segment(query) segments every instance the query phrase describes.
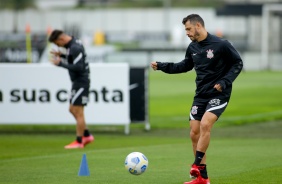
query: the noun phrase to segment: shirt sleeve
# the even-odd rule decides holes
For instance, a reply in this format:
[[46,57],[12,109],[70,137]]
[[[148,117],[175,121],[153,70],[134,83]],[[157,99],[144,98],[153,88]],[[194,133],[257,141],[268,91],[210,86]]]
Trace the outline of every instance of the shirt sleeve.
[[[59,66],[60,66],[67,69],[71,71],[77,71],[75,72],[83,71],[84,67],[84,57],[83,50],[78,47],[75,47],[70,49],[70,54],[68,58],[68,63],[60,62]],[[73,64],[68,64],[71,63]]]
[[157,62],[157,69],[169,74],[173,74],[182,73],[192,70],[194,66],[194,64],[193,60],[189,51],[189,46],[186,51],[185,59],[177,63],[167,62]]
[[240,73],[243,67],[243,62],[239,54],[233,46],[227,41],[225,41],[225,43],[223,46],[223,51],[226,62],[230,62],[230,68],[226,74],[218,83],[221,85],[223,91],[227,86],[231,86],[233,82],[237,77]]

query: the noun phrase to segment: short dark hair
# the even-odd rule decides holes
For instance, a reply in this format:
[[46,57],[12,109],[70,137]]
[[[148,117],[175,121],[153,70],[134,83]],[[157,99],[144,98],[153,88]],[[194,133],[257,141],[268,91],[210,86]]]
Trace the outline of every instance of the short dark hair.
[[49,40],[48,38],[49,42],[53,42],[57,40],[60,35],[64,33],[62,30],[56,30],[52,31],[52,33],[50,35]]
[[189,21],[193,24],[196,24],[198,22],[204,27],[205,27],[204,20],[197,14],[192,14],[188,15],[189,16],[183,18],[182,23],[184,26],[186,22]]

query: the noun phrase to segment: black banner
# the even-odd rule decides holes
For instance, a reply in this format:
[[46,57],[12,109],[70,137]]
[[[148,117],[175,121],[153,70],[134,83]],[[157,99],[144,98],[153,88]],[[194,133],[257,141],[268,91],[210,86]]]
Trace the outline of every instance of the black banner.
[[147,102],[146,75],[146,68],[130,68],[130,114],[131,122],[142,122],[146,121],[147,111],[146,112],[147,106]]

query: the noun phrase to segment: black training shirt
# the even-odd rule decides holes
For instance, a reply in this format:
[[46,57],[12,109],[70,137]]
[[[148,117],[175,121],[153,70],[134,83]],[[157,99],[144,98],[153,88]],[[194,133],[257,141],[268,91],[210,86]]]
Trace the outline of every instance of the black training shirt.
[[64,46],[67,50],[66,55],[61,55],[62,60],[59,65],[60,66],[65,68],[68,69],[71,81],[72,81],[72,87],[89,87],[90,85],[90,79],[89,74],[90,72],[89,65],[86,61],[86,54],[83,46],[80,40],[73,38],[72,37],[71,41]]
[[222,93],[225,97],[230,97],[232,89],[232,83],[240,73],[243,67],[243,63],[241,57],[231,44],[226,40],[224,40],[208,33],[207,39],[199,42],[191,42],[186,51],[185,59],[178,63],[171,63],[157,62],[157,69],[170,74],[181,73],[189,71],[194,68],[196,72],[196,92],[195,97],[204,98],[209,98],[217,95],[221,92],[217,91],[214,87],[215,84],[220,84],[222,88]]

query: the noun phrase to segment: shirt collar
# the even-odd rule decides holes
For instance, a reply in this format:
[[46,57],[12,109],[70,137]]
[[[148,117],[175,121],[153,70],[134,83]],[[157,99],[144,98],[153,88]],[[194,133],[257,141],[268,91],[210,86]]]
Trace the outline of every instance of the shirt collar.
[[72,38],[68,43],[64,45],[65,48],[69,48],[71,44],[74,40],[74,37],[72,37]]

